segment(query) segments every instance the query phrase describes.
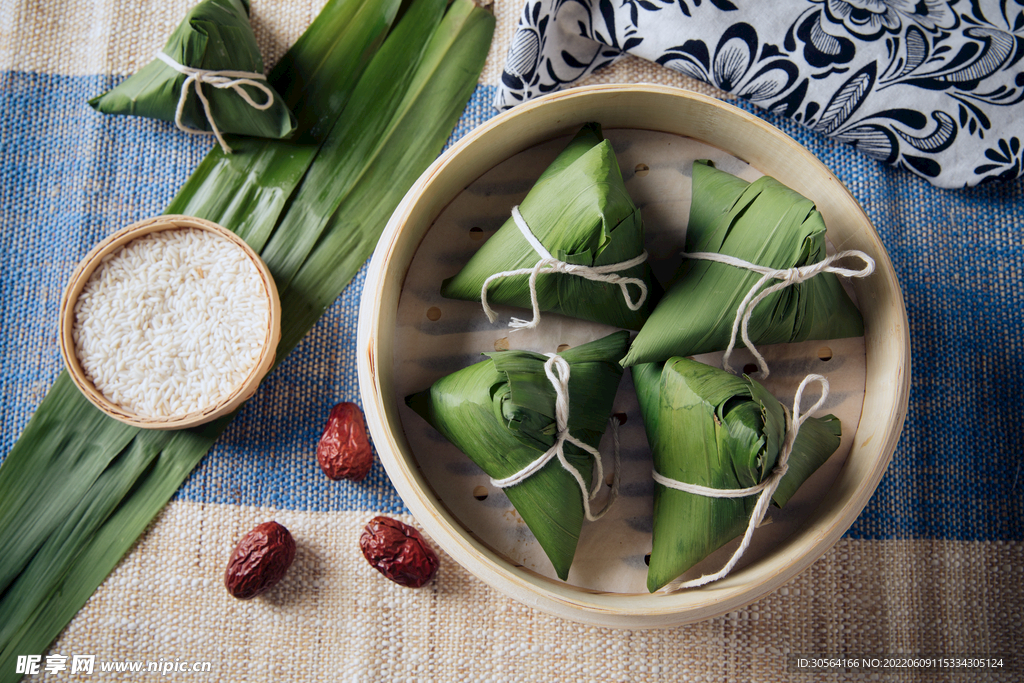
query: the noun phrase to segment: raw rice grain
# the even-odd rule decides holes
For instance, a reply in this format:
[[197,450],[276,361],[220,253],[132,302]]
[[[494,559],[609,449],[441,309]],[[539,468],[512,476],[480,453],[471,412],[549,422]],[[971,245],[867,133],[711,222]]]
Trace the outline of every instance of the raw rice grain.
[[256,366],[266,341],[270,312],[269,299],[257,269],[241,248],[216,233],[199,229],[183,228],[148,233],[104,258],[83,289],[76,302],[73,336],[77,358],[87,378],[111,402],[141,417],[170,417],[199,412],[220,402],[242,384]]

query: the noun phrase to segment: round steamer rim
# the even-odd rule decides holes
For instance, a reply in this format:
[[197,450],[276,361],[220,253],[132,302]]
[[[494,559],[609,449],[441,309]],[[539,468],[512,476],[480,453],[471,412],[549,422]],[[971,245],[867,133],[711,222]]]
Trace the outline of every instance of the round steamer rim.
[[[783,132],[755,116],[714,98],[666,86],[599,85],[571,89],[529,101],[482,124],[453,145],[416,182],[390,219],[369,266],[359,315],[357,358],[361,394],[369,426],[383,465],[414,517],[444,550],[479,579],[518,601],[557,616],[592,625],[623,628],[667,627],[703,620],[738,609],[769,594],[802,572],[836,543],[867,504],[893,456],[907,412],[910,382],[909,326],[902,294],[887,252],[871,222],[852,195],[821,161]],[[864,309],[867,376],[862,419],[850,453],[827,497],[804,526],[767,557],[700,589],[671,594],[616,594],[592,592],[525,571],[469,534],[439,501],[420,472],[405,438],[392,388],[394,330],[398,300],[408,266],[424,234],[451,199],[496,164],[538,143],[575,132],[587,121],[600,121],[605,128],[630,128],[660,131],[693,138],[720,148],[813,199],[826,219],[835,249],[860,249],[874,257],[878,266],[873,277],[851,283]]]
[[[256,252],[236,234],[211,221],[184,215],[162,215],[137,222],[116,231],[98,243],[75,268],[61,298],[59,320],[59,345],[65,365],[74,384],[93,405],[106,415],[128,425],[151,429],[184,429],[200,425],[232,412],[255,393],[261,381],[273,365],[280,336],[281,305],[275,282],[268,268]],[[270,303],[270,311],[264,346],[255,366],[233,392],[219,402],[202,410],[183,415],[148,418],[139,416],[115,404],[101,394],[87,378],[77,358],[73,337],[75,303],[90,278],[105,257],[138,238],[159,231],[189,228],[215,233],[241,249],[256,268]]]

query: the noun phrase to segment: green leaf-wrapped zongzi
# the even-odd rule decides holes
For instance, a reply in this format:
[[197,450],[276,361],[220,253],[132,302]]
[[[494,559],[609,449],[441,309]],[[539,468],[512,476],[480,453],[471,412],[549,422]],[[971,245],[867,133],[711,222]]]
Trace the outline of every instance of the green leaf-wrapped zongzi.
[[[596,466],[600,475],[600,458],[594,455],[611,413],[622,370],[617,362],[628,343],[628,333],[623,331],[567,350],[553,357],[527,351],[486,352],[487,359],[438,380],[428,390],[408,397],[405,402],[485,471],[505,493],[543,548],[561,579],[567,579],[584,518],[589,517],[589,501],[593,496],[590,484]],[[567,416],[557,417],[555,380],[564,378],[568,373]],[[565,463],[553,451],[562,443]],[[565,418],[567,429],[560,432],[558,421]],[[500,482],[518,477],[519,481],[513,484]]]
[[[596,123],[585,125],[542,175],[511,216],[456,275],[442,282],[441,295],[455,299],[479,301],[486,286],[485,311],[494,320],[487,302],[535,309],[532,323],[514,320],[513,327],[534,327],[541,311],[553,311],[572,317],[638,330],[649,315],[651,277],[643,242],[643,227],[640,213],[628,195],[613,150]],[[536,300],[531,299],[531,281],[535,281]]]
[[[764,269],[781,270],[826,263],[825,223],[811,201],[766,175],[751,183],[714,168],[707,160],[694,162],[692,201],[686,236],[686,251],[702,257],[685,259],[673,282],[633,342],[622,364],[627,366],[728,349],[738,311],[756,284],[765,277],[760,292],[773,285],[772,277],[740,265],[705,260],[703,254],[724,255]],[[864,330],[862,317],[834,273],[864,277],[875,267],[870,259],[856,251],[869,266],[863,271],[851,272],[832,267],[769,294],[753,308],[749,321],[749,341],[757,345],[861,336]]]
[[193,8],[172,34],[156,58],[131,77],[110,91],[91,100],[89,104],[102,113],[138,115],[177,123],[184,131],[215,133],[226,152],[230,151],[222,137],[223,133],[278,139],[286,137],[296,129],[296,121],[281,97],[266,81],[263,75],[264,64],[249,21],[249,0],[205,0]]
[[648,589],[652,592],[665,586],[727,542],[747,531],[761,492],[738,497],[718,498],[673,488],[677,482],[727,491],[757,487],[775,475],[785,448],[791,449],[775,491],[767,490],[772,503],[782,507],[810,475],[833,454],[840,444],[841,424],[832,414],[822,418],[799,417],[794,431],[782,405],[757,382],[678,356],[666,362],[638,365],[632,370],[644,425],[653,454],[655,477],[653,543],[648,573]]

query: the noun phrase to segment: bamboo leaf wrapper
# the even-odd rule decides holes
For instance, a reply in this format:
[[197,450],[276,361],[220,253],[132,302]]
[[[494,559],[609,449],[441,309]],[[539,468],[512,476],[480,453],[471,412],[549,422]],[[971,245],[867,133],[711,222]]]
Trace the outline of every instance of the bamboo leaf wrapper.
[[[488,359],[442,378],[425,391],[408,397],[406,403],[495,480],[512,476],[542,456],[555,443],[555,391],[544,371],[545,355],[524,351],[504,351],[485,353]],[[584,519],[583,495],[576,480],[554,459],[524,481],[503,490],[543,548],[561,579],[567,579]],[[569,364],[569,432],[581,441],[596,449],[609,419],[622,371],[616,360],[628,344],[628,333],[622,332],[566,350],[560,354]],[[591,455],[571,444],[564,445],[567,459],[580,473],[584,482],[590,483],[594,464]]]
[[[626,191],[613,149],[603,138],[599,124],[591,123],[582,129],[544,172],[521,203],[519,209],[531,231],[552,256],[568,263],[589,266],[605,266],[629,261],[644,253],[643,226],[640,213]],[[635,312],[628,306],[618,285],[593,281],[565,273],[546,273],[537,277],[537,293],[540,310],[557,312],[568,316],[635,330],[640,328],[653,306],[650,295]],[[480,301],[482,288],[486,280],[496,273],[533,268],[541,258],[524,236],[513,219],[509,218],[494,235],[489,238],[458,274],[442,283],[441,295],[454,299]],[[528,275],[516,275],[493,281],[488,288],[488,302],[527,308],[531,307]],[[620,271],[620,276],[641,279],[650,293],[652,281],[648,264],[642,263]],[[630,295],[636,301],[640,296],[635,292]]]
[[[694,162],[692,202],[686,235],[686,251],[723,253],[757,265],[779,270],[817,263],[826,258],[824,221],[812,202],[767,175],[751,183],[716,169],[707,161]],[[726,350],[738,307],[762,275],[733,265],[687,258],[682,264],[668,290],[637,336],[622,363],[626,367],[670,358]],[[756,345],[861,336],[864,332],[862,316],[833,273],[822,273],[806,281],[771,294],[755,308],[749,324],[750,340]]]
[[[402,41],[407,49],[378,49],[399,9],[400,0],[331,0],[269,77],[294,107],[300,129],[290,141],[239,139],[231,156],[216,148],[208,155],[166,211],[208,218],[240,234],[252,246],[261,251],[294,207],[301,207],[321,237],[263,257],[277,280],[294,263],[305,287],[282,287],[282,342],[277,349],[279,361],[297,343],[340,292],[369,255],[388,217],[410,185],[442,148],[479,79],[495,19],[468,0],[457,0],[445,14],[445,0],[418,0],[409,7],[385,44]],[[230,422],[231,416],[188,431],[157,432],[134,429],[113,421],[91,407],[62,372],[0,469],[0,547],[16,549],[0,556],[0,681],[12,680],[16,655],[40,654],[91,595],[177,489]],[[329,176],[342,162],[401,169],[382,184],[367,188],[373,176],[357,172],[348,194],[362,192],[363,202],[343,206],[343,200],[329,197],[311,200],[306,175]],[[375,111],[387,123],[370,134],[373,154],[355,159],[339,151],[366,142],[363,128],[334,124],[350,106],[364,112],[378,96],[389,103]],[[359,87],[359,79],[384,67],[368,67],[379,59],[400,61],[391,68],[411,74],[404,80]],[[349,250],[335,251],[334,233],[357,233]],[[410,21],[420,24],[420,32],[409,30]],[[407,113],[418,107],[416,122]]]
[[[229,71],[262,74],[265,67],[249,21],[249,0],[205,0],[194,7],[171,35],[162,52],[182,66],[209,71]],[[159,59],[154,59],[134,75],[110,91],[91,100],[90,104],[101,113],[138,115],[175,123],[180,98],[188,76]],[[296,129],[296,120],[278,92],[270,86],[272,102],[268,108],[260,109],[248,104],[234,89],[200,85],[218,129],[222,132],[266,138],[285,138]],[[189,84],[181,115],[183,125],[196,130],[213,131],[194,84]],[[249,85],[242,88],[257,105],[268,101],[268,94]]]
[[[786,414],[781,403],[754,380],[739,377],[686,358],[674,358],[664,363],[643,364],[632,369],[644,425],[653,455],[655,471],[676,481],[719,489],[742,489],[760,484],[774,468],[786,434]],[[758,495],[735,498],[712,498],[655,484],[653,542],[648,573],[648,589],[653,592],[675,579],[727,542],[745,532]],[[799,430],[788,463],[789,468],[772,497],[773,504],[783,507],[801,485],[840,445],[841,426],[838,418],[831,415],[808,419]]]

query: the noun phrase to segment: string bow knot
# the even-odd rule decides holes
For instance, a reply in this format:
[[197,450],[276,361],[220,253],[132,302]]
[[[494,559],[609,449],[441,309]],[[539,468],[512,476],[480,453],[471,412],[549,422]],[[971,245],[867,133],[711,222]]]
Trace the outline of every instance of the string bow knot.
[[[262,73],[227,70],[206,70],[186,66],[179,63],[162,51],[155,56],[176,71],[185,75],[175,115],[175,123],[180,130],[193,134],[207,135],[214,134],[226,155],[232,152],[215,122],[209,102],[201,87],[205,84],[218,89],[231,89],[250,106],[263,112],[274,104],[274,94],[272,89],[266,85],[266,78]],[[206,131],[186,126],[182,120],[185,105],[189,96],[190,86],[194,86],[195,91],[203,107],[204,112],[212,130]],[[267,99],[262,103],[257,103],[242,86],[253,87],[265,94]]]
[[[672,592],[683,589],[697,587],[719,580],[730,573],[749,546],[754,531],[762,523],[774,494],[789,468],[788,462],[800,428],[809,417],[823,405],[829,395],[829,382],[824,376],[812,374],[805,377],[799,386],[795,396],[792,411],[787,411],[786,434],[774,468],[764,480],[755,486],[739,489],[720,489],[682,482],[665,476],[653,469],[652,474],[655,482],[670,488],[710,498],[740,498],[760,494],[740,545],[723,568],[717,572],[684,582],[678,579],[666,585],[658,592]],[[804,390],[811,381],[818,382],[823,390],[817,402],[804,414],[800,409]]]
[[[534,328],[540,323],[540,313],[536,282],[540,273],[561,273],[582,277],[588,280],[618,285],[628,308],[633,311],[639,310],[647,298],[647,286],[641,279],[623,276],[618,273],[639,265],[647,260],[648,254],[645,249],[641,255],[627,261],[600,266],[590,266],[567,263],[552,256],[536,237],[522,216],[517,205],[512,208],[511,214],[515,223],[540,259],[533,267],[501,272],[493,274],[484,281],[481,292],[481,303],[490,322],[495,322],[497,316],[488,304],[487,293],[490,284],[496,280],[519,275],[529,275],[529,287],[533,317],[529,322],[515,317],[509,324],[513,331]],[[628,286],[635,285],[640,291],[639,297],[635,300],[631,297]]]
[[[556,441],[545,453],[515,474],[502,479],[491,479],[491,483],[499,488],[506,488],[521,483],[541,469],[553,459],[557,458],[562,467],[576,480],[582,494],[585,518],[590,521],[595,521],[605,515],[618,494],[620,465],[619,461],[618,422],[615,418],[611,420],[614,445],[614,471],[612,488],[609,499],[599,513],[592,513],[590,503],[597,495],[604,480],[602,459],[599,451],[571,435],[568,428],[569,408],[568,384],[570,376],[570,367],[568,362],[558,354],[550,353],[544,365],[545,374],[555,389],[556,397],[555,407]],[[563,448],[567,442],[579,448],[594,458],[595,474],[592,488],[588,488],[581,473],[568,461]]]
[[[739,307],[732,327],[730,340],[722,361],[723,369],[735,373],[729,362],[739,333],[745,346],[757,361],[759,372],[751,376],[760,379],[768,378],[769,372],[767,363],[749,337],[748,328],[754,310],[766,297],[787,287],[804,282],[821,273],[825,272],[852,278],[863,278],[874,272],[876,262],[862,251],[848,250],[834,254],[814,264],[784,269],[775,269],[757,265],[729,255],[711,252],[682,253],[684,258],[717,262],[745,269],[763,275],[746,294]],[[831,265],[837,261],[850,256],[856,256],[864,262],[865,266],[857,270]],[[771,280],[781,281],[761,290]]]

